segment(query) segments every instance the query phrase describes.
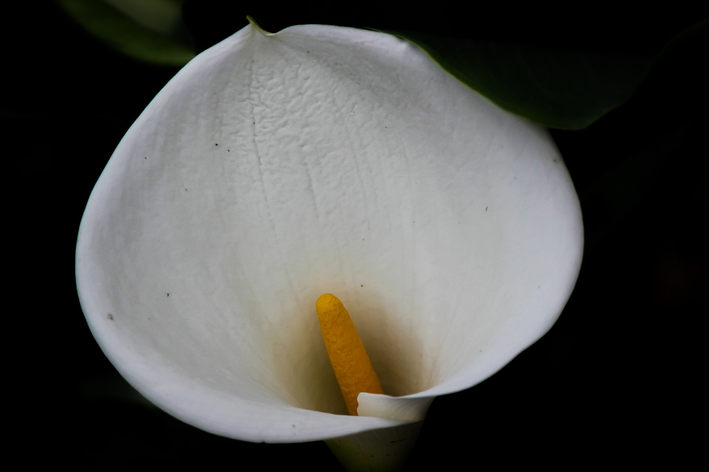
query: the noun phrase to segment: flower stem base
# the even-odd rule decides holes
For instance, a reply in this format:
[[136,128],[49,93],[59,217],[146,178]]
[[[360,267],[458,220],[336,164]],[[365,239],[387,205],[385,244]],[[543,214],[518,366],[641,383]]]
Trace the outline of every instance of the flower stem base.
[[343,465],[348,472],[394,472],[403,470],[407,458],[413,447],[422,427],[423,421],[411,423],[384,429],[378,429],[325,441],[332,452]]

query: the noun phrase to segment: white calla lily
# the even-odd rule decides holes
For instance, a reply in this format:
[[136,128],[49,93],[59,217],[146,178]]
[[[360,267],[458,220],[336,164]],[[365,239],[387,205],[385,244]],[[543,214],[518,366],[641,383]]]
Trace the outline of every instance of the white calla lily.
[[[346,28],[308,25],[292,27],[272,36],[249,26],[196,57],[158,94],[121,141],[91,194],[80,228],[76,260],[78,293],[92,333],[117,370],[150,401],[183,421],[216,434],[247,441],[299,442],[418,427],[434,397],[468,388],[492,375],[546,332],[559,316],[575,284],[582,255],[582,224],[578,199],[559,153],[544,129],[503,111],[449,75],[415,46],[386,34]],[[359,416],[348,416],[321,337],[314,303],[326,291],[338,295],[351,314],[387,395],[359,394]]]

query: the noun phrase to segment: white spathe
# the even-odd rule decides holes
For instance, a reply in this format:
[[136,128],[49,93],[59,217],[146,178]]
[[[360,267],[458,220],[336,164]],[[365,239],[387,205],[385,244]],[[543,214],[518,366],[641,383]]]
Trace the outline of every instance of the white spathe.
[[[420,420],[434,396],[469,388],[493,374],[545,333],[558,318],[576,282],[582,255],[582,221],[577,196],[559,153],[545,130],[502,110],[446,73],[417,47],[389,35],[353,29],[308,24],[267,36],[250,25],[195,58],[158,94],[121,141],[91,194],[80,228],[76,259],[78,294],[91,331],[117,370],[149,400],[183,421],[216,434],[247,441],[294,442],[333,438]],[[314,301],[325,291],[338,295],[350,312],[388,396],[360,394],[360,417],[348,417],[319,330]]]

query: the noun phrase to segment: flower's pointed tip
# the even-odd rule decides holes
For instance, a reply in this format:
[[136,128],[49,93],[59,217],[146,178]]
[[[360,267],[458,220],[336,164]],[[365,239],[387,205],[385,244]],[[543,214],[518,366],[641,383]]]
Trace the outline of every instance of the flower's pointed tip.
[[251,25],[254,28],[265,36],[271,36],[275,33],[271,33],[262,28],[254,18],[249,15],[247,15],[247,19]]

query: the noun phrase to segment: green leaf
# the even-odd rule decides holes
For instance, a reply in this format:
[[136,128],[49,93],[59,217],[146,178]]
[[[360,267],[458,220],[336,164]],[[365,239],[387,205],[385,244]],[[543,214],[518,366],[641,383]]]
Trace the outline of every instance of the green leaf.
[[100,0],[58,0],[57,2],[69,16],[90,34],[101,41],[114,50],[138,60],[158,65],[173,66],[182,66],[191,60],[195,55],[194,51],[186,45],[157,30],[146,26],[135,18]]
[[623,104],[636,90],[651,62],[651,58],[647,56],[564,51],[511,43],[496,43],[481,41],[438,37],[425,33],[384,31],[414,43],[426,52],[448,72],[504,109],[548,127],[563,129],[583,129],[611,110]]

